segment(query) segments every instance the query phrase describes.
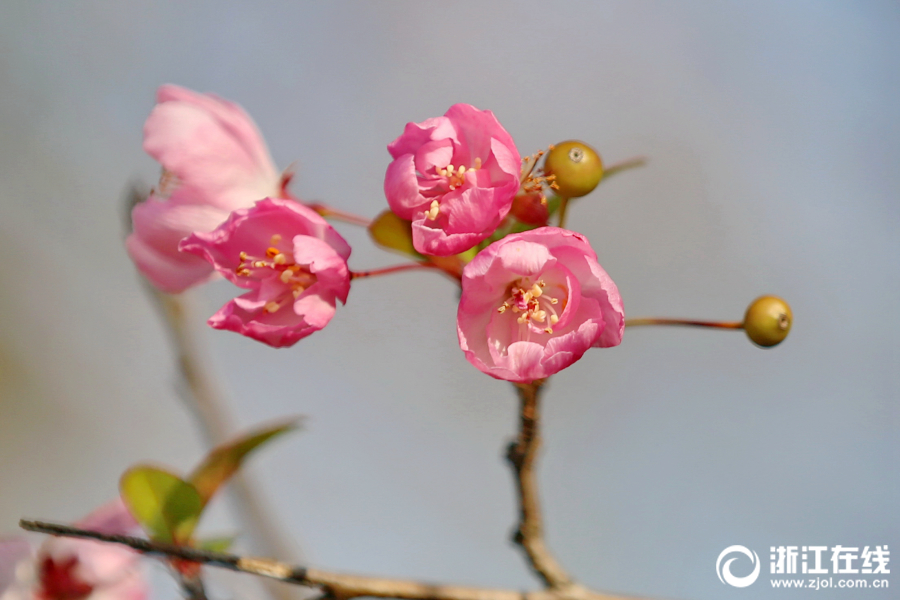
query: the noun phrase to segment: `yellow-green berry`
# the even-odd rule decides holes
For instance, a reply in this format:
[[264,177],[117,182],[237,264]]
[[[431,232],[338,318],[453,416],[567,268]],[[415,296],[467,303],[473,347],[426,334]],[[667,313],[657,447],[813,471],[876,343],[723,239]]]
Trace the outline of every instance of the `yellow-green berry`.
[[592,147],[580,141],[572,140],[554,145],[546,155],[543,170],[545,175],[556,177],[551,181],[558,187],[557,194],[562,197],[571,198],[581,197],[591,192],[599,183],[603,175],[603,165],[599,155]]
[[777,345],[785,339],[789,332],[792,324],[792,313],[788,304],[780,298],[775,296],[762,296],[753,301],[747,309],[744,320],[744,328],[751,341],[762,347],[769,347]]

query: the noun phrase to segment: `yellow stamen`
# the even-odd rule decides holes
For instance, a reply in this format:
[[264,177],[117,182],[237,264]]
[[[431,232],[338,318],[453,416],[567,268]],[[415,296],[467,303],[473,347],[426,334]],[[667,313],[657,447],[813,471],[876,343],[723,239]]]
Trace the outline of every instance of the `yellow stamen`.
[[433,200],[428,211],[427,210],[425,215],[427,220],[436,220],[439,214],[440,210],[440,205],[438,200]]

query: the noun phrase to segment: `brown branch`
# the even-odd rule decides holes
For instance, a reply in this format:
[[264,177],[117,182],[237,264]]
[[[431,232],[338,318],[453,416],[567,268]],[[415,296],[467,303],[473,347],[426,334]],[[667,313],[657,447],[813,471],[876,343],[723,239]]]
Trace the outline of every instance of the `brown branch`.
[[539,428],[539,402],[543,379],[527,384],[515,384],[520,400],[520,425],[518,437],[508,447],[507,458],[514,470],[518,496],[520,519],[513,539],[524,551],[531,567],[550,589],[556,589],[571,585],[573,581],[550,552],[544,540],[542,519],[535,472],[535,462],[541,442]]
[[406,600],[628,600],[628,597],[598,593],[576,584],[532,592],[449,585],[438,585],[408,580],[352,575],[290,565],[266,558],[247,557],[155,542],[136,537],[103,534],[59,524],[36,521],[21,520],[19,524],[25,530],[60,536],[75,537],[125,545],[144,554],[163,556],[256,575],[288,583],[317,587],[328,597],[344,600],[360,597],[395,598]]

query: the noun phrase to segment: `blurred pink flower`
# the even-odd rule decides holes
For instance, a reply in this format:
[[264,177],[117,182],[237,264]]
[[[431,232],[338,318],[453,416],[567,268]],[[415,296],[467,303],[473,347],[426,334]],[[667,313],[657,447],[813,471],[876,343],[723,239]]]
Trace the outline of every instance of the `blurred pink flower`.
[[388,149],[393,159],[387,169],[384,187],[387,200],[392,210],[401,218],[412,221],[413,245],[422,254],[445,256],[459,253],[469,249],[491,235],[509,211],[518,188],[521,165],[520,156],[511,137],[499,123],[491,111],[481,111],[468,104],[455,104],[441,117],[432,118],[420,123],[407,123],[403,134],[389,145]]
[[[0,541],[0,600],[143,600],[148,597],[149,587],[142,572],[139,554],[121,546],[71,538],[47,538],[34,556],[30,545],[22,536]],[[79,527],[109,534],[134,534],[139,527],[125,508],[122,501],[118,499],[101,507],[75,525]]]
[[251,208],[235,210],[224,223],[210,233],[195,233],[180,243],[181,250],[204,258],[234,284],[250,291],[226,304],[207,322],[214,328],[231,330],[275,347],[286,347],[324,327],[333,318],[337,299],[345,304],[350,285],[347,262],[351,249],[344,239],[320,216],[309,208],[290,200],[266,198]]
[[615,284],[598,263],[596,255],[584,237],[577,233],[553,227],[545,227],[505,237],[482,250],[463,270],[461,299],[458,311],[458,332],[460,344],[469,362],[485,373],[499,379],[523,383],[547,377],[575,363],[589,347],[611,347],[621,343],[624,326],[624,315],[621,298]]
[[201,94],[173,85],[164,85],[157,91],[157,103],[144,126],[144,150],[163,165],[163,174],[160,183],[147,200],[135,206],[132,212],[134,231],[126,241],[127,250],[141,272],[157,287],[165,292],[176,293],[208,279],[213,273],[212,266],[197,257],[178,252],[178,242],[194,231],[210,231],[224,221],[232,210],[249,206],[265,197],[282,195],[283,179],[277,172],[261,135],[251,119],[240,106],[212,95]]

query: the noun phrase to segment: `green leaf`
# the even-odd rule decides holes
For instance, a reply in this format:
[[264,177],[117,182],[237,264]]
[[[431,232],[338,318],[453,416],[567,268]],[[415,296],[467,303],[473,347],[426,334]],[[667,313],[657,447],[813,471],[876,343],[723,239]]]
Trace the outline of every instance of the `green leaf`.
[[229,551],[237,536],[219,536],[221,537],[208,538],[199,540],[196,545],[199,549],[211,552],[216,552],[223,553]]
[[249,453],[264,443],[281,434],[299,428],[298,418],[254,431],[213,449],[190,476],[188,480],[199,493],[204,506],[216,492],[240,467],[243,461]]
[[122,497],[131,514],[140,524],[152,540],[167,543],[184,544],[189,541],[203,509],[203,502],[196,488],[176,475],[153,466],[139,465],[127,470],[120,479],[120,489]]
[[414,249],[412,241],[411,222],[402,219],[390,210],[386,210],[373,220],[368,229],[373,240],[382,247],[400,252],[420,259],[425,258]]

